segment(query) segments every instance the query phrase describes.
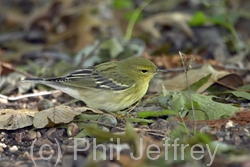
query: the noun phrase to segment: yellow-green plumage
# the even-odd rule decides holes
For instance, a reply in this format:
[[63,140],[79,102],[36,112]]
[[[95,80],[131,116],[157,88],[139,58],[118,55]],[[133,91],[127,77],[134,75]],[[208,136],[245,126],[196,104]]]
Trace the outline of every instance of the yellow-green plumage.
[[95,109],[104,110],[110,112],[118,111],[126,108],[130,106],[134,103],[142,98],[146,94],[148,87],[149,82],[156,73],[158,68],[150,61],[146,59],[138,57],[131,57],[121,61],[115,62],[109,62],[100,64],[96,66],[78,70],[64,77],[57,78],[51,79],[27,78],[23,81],[27,81],[34,82],[44,84],[54,88],[62,91],[73,97],[81,100],[85,102],[88,107]]

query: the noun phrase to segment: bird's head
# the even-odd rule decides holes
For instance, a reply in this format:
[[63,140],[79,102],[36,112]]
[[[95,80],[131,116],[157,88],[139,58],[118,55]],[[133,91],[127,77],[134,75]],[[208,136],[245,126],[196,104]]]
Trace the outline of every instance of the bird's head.
[[119,69],[126,75],[139,82],[147,82],[151,80],[153,76],[157,73],[157,67],[154,63],[149,60],[139,57],[130,57],[128,58],[123,60],[119,62],[121,68]]

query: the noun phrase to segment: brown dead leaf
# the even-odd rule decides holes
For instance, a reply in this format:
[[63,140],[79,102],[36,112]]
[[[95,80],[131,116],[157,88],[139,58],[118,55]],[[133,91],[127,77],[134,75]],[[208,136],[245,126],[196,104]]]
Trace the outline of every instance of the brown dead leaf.
[[19,73],[20,74],[24,75],[25,76],[34,77],[31,75],[26,73],[21,70],[18,69],[11,64],[3,62],[0,61],[0,76],[6,76],[13,72],[15,72],[15,71]]
[[87,44],[94,42],[94,37],[90,31],[94,28],[98,27],[106,24],[95,16],[92,11],[96,9],[96,5],[81,5],[77,6],[73,0],[61,0],[52,2],[45,6],[43,6],[36,10],[27,18],[23,24],[24,29],[35,32],[38,31],[43,34],[39,36],[44,38],[44,40],[50,44],[57,43],[63,41],[70,40],[70,44],[72,43],[73,48],[76,52]]
[[[203,92],[209,87],[215,83],[217,83],[231,88],[235,88],[244,85],[244,83],[242,79],[239,75],[235,74],[231,74],[230,72],[224,71],[219,71],[215,70],[212,66],[208,65],[204,65],[201,69],[193,69],[188,71],[187,76],[189,81],[189,85],[190,85],[198,81],[202,78],[210,74],[212,74],[211,78],[208,81],[208,82],[203,85],[198,89],[196,93],[200,93]],[[155,92],[161,92],[162,90],[162,84],[168,90],[182,90],[186,88],[187,87],[186,83],[185,74],[183,73],[171,79],[163,81],[161,79],[157,78],[154,79],[149,89],[150,91]]]
[[13,10],[8,10],[5,12],[2,11],[1,14],[2,12],[5,19],[3,20],[5,20],[4,24],[1,25],[3,25],[7,28],[11,28],[20,26],[24,21],[26,18],[25,16],[20,14],[21,13],[13,13]]
[[104,112],[100,110],[95,110],[91,108],[87,107],[78,107],[73,109],[77,112],[81,112],[90,111],[96,114],[103,114]]
[[76,18],[71,20],[66,30],[60,33],[56,34],[51,34],[47,36],[47,39],[49,43],[55,43],[69,39],[74,39],[74,51],[78,51],[83,48],[86,44],[89,44],[94,42],[94,38],[91,32],[92,29],[106,24],[92,14],[91,15],[91,11],[94,9],[91,7],[87,8],[87,7],[81,9],[78,13],[70,13],[70,15],[64,16],[62,16],[66,18],[74,15],[72,14],[77,15]]
[[231,120],[236,123],[242,126],[246,126],[245,125],[250,123],[250,111],[244,110],[246,111],[237,112],[235,115],[235,116],[230,117],[229,120]]
[[23,28],[27,30],[32,28],[33,27],[41,27],[46,31],[50,31],[54,25],[53,20],[57,19],[64,11],[71,7],[72,7],[73,1],[74,0],[60,0],[56,1],[52,1],[46,5],[42,6],[36,10],[26,18],[23,24]]
[[[250,116],[250,112],[246,110],[244,111],[236,112],[235,115],[232,116],[226,119],[209,120],[200,120],[195,122],[197,122],[197,126],[203,126],[207,125],[212,128],[218,130],[222,129],[221,128],[226,126],[226,124],[230,121],[232,121],[233,124],[237,124],[241,126],[246,126],[244,125],[249,124]],[[189,123],[190,123],[190,120],[187,120],[184,122]],[[190,125],[192,126],[192,122]],[[181,121],[180,119],[179,121]]]
[[11,109],[2,109],[4,110],[0,110],[0,129],[2,129],[13,130],[18,129],[29,126],[33,124],[33,120],[34,114],[38,111],[26,109],[15,110]]
[[56,106],[51,108],[50,108],[39,112],[34,115],[34,120],[33,122],[35,127],[37,128],[41,128],[49,126],[53,126],[55,124],[64,123],[68,123],[73,120],[76,115],[80,115],[83,110],[82,109],[80,113],[79,110],[75,110],[68,106]]
[[14,68],[11,64],[2,62],[0,60],[0,76],[7,75],[15,70],[14,69]]
[[150,33],[154,38],[158,39],[161,37],[161,33],[155,27],[156,24],[167,25],[180,28],[189,38],[193,38],[193,33],[191,29],[188,24],[189,23],[187,22],[191,20],[191,16],[185,13],[175,12],[171,13],[163,13],[157,14],[142,21],[139,25],[143,31]]
[[215,82],[223,86],[227,87],[231,89],[236,90],[236,88],[237,88],[244,85],[244,82],[241,76],[237,75],[239,74],[231,73],[233,74],[229,74],[221,78],[220,78],[217,80]]

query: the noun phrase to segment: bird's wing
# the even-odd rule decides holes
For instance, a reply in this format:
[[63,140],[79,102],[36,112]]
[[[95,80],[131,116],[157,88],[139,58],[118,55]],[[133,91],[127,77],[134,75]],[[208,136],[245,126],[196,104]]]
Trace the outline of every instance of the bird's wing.
[[[69,74],[64,77],[52,79],[48,79],[45,81],[51,81],[60,83],[65,85],[77,87],[88,88],[92,88],[110,90],[114,90],[118,91],[120,90],[124,90],[130,87],[135,84],[134,80],[126,76],[124,76],[117,72],[117,70],[112,70],[108,73],[106,73],[102,70],[99,70],[94,67],[88,67],[88,68],[77,70]],[[118,82],[122,79],[122,83]]]
[[[118,74],[110,74],[107,76],[103,75],[99,75],[99,73],[98,72],[94,72],[92,75],[93,78],[97,84],[95,88],[100,89],[113,90],[117,91],[124,90],[132,86],[135,82],[135,81],[125,76],[121,76],[121,75],[117,73]],[[125,80],[127,81],[125,82],[118,82],[121,80],[117,79],[122,77],[124,81]]]
[[47,79],[42,80],[48,83],[55,83],[76,87],[90,87],[95,86],[95,84],[94,80],[90,79],[92,78],[90,77],[93,71],[94,67],[88,67],[84,69],[77,70],[63,77],[62,77]]

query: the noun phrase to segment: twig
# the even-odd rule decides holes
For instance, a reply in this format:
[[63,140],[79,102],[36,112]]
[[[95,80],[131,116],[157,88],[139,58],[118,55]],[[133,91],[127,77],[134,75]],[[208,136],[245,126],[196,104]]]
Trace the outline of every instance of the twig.
[[235,67],[231,67],[226,65],[225,66],[215,65],[211,65],[214,67],[221,68],[229,70],[236,70],[249,72],[250,70],[250,69],[246,68]]
[[[165,70],[161,69],[157,69],[160,71],[158,72],[164,72],[162,73],[167,72],[165,73],[172,72],[176,72],[185,71],[185,68],[183,67],[178,67],[178,68],[164,69]],[[192,69],[197,69],[202,67],[202,65],[196,65],[192,66]]]
[[192,110],[192,115],[194,123],[194,134],[196,134],[196,125],[195,114],[193,101],[190,88],[189,82],[187,74],[187,68],[186,68],[184,59],[182,55],[186,56],[179,51],[179,54],[181,58],[182,64],[184,68],[184,71],[186,80],[186,84],[188,88],[188,92],[191,104]]
[[55,94],[60,92],[62,91],[56,90],[53,91],[43,92],[28,94],[23,95],[15,97],[10,97],[0,94],[0,98],[6,99],[12,101],[13,101],[29,97],[33,97],[46,95]]
[[[217,68],[221,68],[227,70],[236,70],[246,72],[250,72],[250,69],[246,68],[235,67],[231,67],[226,65],[225,66],[217,65],[211,65],[212,67]],[[176,67],[178,68],[164,69],[158,69],[159,72],[167,73],[170,72],[177,72],[184,71],[184,68],[182,67]],[[192,65],[192,69],[196,69],[200,68],[205,64],[201,65],[199,65],[195,64],[197,65]]]

